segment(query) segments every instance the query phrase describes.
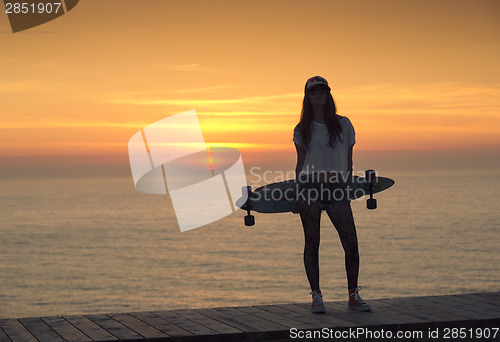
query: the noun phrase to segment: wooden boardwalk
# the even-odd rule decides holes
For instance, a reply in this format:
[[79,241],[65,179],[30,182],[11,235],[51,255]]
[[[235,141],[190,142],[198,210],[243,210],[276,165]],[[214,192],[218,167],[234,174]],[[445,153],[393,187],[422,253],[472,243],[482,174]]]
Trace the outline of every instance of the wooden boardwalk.
[[[382,341],[380,332],[392,333],[393,338],[397,332],[422,332],[423,336],[414,336],[414,341],[438,341],[442,339],[429,339],[429,331],[437,331],[443,339],[447,330],[450,338],[446,341],[479,341],[477,334],[490,334],[490,341],[500,341],[500,292],[442,296],[412,297],[367,300],[372,308],[372,312],[364,313],[348,309],[345,301],[325,302],[327,314],[319,315],[311,314],[309,310],[310,303],[303,303],[198,309],[169,310],[165,311],[80,315],[7,319],[0,319],[0,342],[56,342],[73,341],[77,342],[106,341],[251,341],[289,340],[293,338],[313,336],[314,331],[334,337],[346,337],[348,332],[370,329],[374,340]],[[463,328],[467,338],[461,339],[452,339],[450,328]],[[371,340],[366,332],[348,340],[353,341]],[[496,330],[496,338],[492,338]]]

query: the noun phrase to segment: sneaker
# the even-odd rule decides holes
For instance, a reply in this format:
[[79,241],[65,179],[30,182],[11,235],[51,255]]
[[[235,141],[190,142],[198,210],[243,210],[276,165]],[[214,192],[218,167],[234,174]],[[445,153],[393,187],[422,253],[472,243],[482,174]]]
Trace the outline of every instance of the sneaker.
[[371,307],[363,301],[358,292],[363,287],[359,286],[357,288],[349,290],[349,298],[348,305],[349,307],[358,311],[371,311]]
[[320,290],[315,290],[309,293],[312,294],[313,299],[311,308],[311,312],[314,313],[325,313],[325,307],[323,302],[322,295]]

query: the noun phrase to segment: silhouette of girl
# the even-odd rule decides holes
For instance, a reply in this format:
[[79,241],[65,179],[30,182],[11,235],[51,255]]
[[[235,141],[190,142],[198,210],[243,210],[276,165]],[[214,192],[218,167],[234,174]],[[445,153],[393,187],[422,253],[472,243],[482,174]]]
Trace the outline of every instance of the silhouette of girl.
[[[336,107],[327,80],[318,76],[307,79],[304,91],[303,105],[300,120],[294,130],[294,141],[297,152],[296,176],[299,196],[295,213],[299,212],[305,236],[304,263],[313,298],[311,310],[314,313],[324,313],[325,309],[319,283],[319,264],[318,260],[320,239],[320,225],[321,211],[325,210],[338,233],[345,253],[345,265],[347,277],[349,300],[348,307],[361,311],[371,311],[370,306],[363,301],[359,295],[358,279],[359,263],[358,243],[355,225],[346,187],[340,193],[343,197],[339,202],[339,183],[349,185],[352,179],[352,155],[355,142],[355,131],[349,119],[336,113]],[[332,195],[336,197],[335,203],[331,202]]]

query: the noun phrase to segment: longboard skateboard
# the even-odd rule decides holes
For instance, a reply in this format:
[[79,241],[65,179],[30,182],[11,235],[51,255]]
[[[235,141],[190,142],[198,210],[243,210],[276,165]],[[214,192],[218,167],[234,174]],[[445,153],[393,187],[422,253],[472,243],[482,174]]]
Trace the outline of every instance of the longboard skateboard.
[[[290,212],[296,209],[297,201],[300,197],[297,192],[298,188],[298,184],[294,179],[265,185],[252,191],[250,186],[242,187],[243,196],[236,201],[237,206],[247,211],[247,216],[245,216],[245,225],[250,226],[255,224],[254,216],[249,214],[251,210],[261,213],[279,213]],[[368,195],[371,197],[367,200],[367,209],[376,209],[377,205],[376,199],[373,198],[373,194],[383,191],[391,187],[395,183],[392,179],[384,177],[377,177],[374,170],[367,170],[364,177],[354,176],[352,182],[349,186],[350,191],[349,200],[353,200]],[[346,196],[334,196],[338,189],[338,194],[345,194],[346,185],[343,183],[337,183],[334,187],[333,191],[334,195],[329,203],[338,203],[347,201]]]

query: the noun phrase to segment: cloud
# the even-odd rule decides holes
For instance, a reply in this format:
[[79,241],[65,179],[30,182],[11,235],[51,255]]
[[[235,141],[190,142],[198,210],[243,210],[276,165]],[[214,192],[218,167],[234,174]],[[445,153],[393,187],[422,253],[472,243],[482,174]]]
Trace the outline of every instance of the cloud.
[[[203,129],[212,132],[234,132],[239,131],[246,132],[250,129],[255,129],[261,132],[270,131],[274,132],[284,130],[289,130],[289,126],[282,124],[284,120],[274,113],[270,113],[263,117],[256,118],[254,114],[246,113],[244,115],[232,113],[224,116],[218,115],[213,117],[209,115],[210,119],[200,123]],[[61,129],[84,128],[94,128],[133,129],[138,130],[149,124],[145,122],[95,121],[41,121],[33,120],[23,121],[18,120],[14,121],[0,121],[0,130],[25,129],[33,129],[37,130],[44,129]],[[175,128],[178,129],[183,129],[182,125]]]
[[150,98],[119,98],[108,100],[109,103],[122,104],[128,104],[149,106],[158,105],[171,105],[191,107],[199,105],[214,105],[237,104],[241,105],[250,104],[256,104],[267,103],[270,101],[295,98],[299,98],[303,95],[300,93],[290,93],[288,94],[266,96],[259,96],[231,99],[225,99],[221,98],[217,99],[172,99]]
[[454,132],[459,133],[476,131],[487,133],[498,132],[500,125],[500,85],[495,85],[448,83],[434,83],[409,86],[404,86],[396,84],[382,84],[339,90],[340,108],[347,108],[346,113],[359,128],[367,130],[375,126],[377,130],[407,132]]
[[465,84],[455,83],[433,83],[413,86],[404,86],[396,84],[382,84],[345,89],[340,92],[343,101],[342,106],[347,105],[348,110],[363,110],[381,114],[428,113],[439,114],[445,112],[452,113],[454,110],[456,115],[470,115],[472,111],[491,112],[500,110],[500,85]]
[[107,96],[115,97],[115,99],[105,101],[105,102],[126,101],[126,99],[130,99],[132,101],[144,99],[172,98],[175,95],[187,95],[192,96],[221,93],[225,90],[235,88],[235,86],[231,85],[216,85],[216,86],[193,88],[180,89],[168,91],[161,90],[155,91],[146,90],[144,91],[132,91],[128,92],[112,93]]
[[231,85],[221,85],[217,86],[207,87],[196,88],[192,88],[176,90],[169,93],[176,94],[199,94],[216,93],[221,91],[222,90],[230,89],[235,87]]
[[8,81],[4,82],[0,82],[0,95],[7,94],[32,94],[53,93],[57,90],[63,89],[62,85],[58,83],[54,82],[25,81]]
[[187,72],[215,72],[218,70],[212,68],[204,67],[199,64],[183,64],[181,65],[170,65],[164,66],[167,68],[171,70]]
[[222,111],[215,112],[204,111],[196,113],[200,117],[206,116],[209,117],[223,116],[230,117],[245,117],[243,116],[251,117],[262,116],[266,117],[275,116],[289,116],[291,111],[233,111],[228,111],[220,112]]
[[4,122],[0,122],[0,129],[26,129],[33,128],[31,129],[54,128],[135,128],[139,129],[144,126],[144,122],[137,123],[131,122],[87,122],[65,121],[37,121],[33,120],[27,121],[18,121]]

